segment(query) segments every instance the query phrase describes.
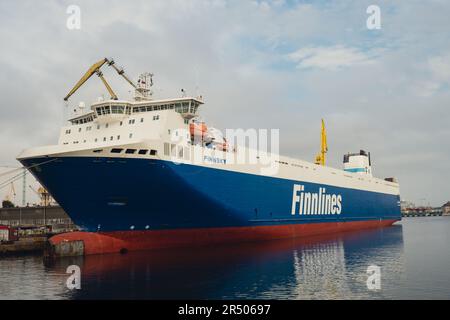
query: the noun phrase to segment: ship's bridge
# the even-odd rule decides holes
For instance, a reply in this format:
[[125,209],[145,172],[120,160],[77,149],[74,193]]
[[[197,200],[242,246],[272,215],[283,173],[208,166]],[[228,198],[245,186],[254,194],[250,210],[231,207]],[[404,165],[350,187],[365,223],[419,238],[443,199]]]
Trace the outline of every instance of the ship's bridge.
[[132,114],[138,113],[154,111],[167,110],[173,110],[178,113],[185,119],[190,119],[196,116],[197,111],[199,106],[204,103],[201,97],[196,98],[192,97],[181,97],[183,98],[168,99],[156,100],[141,102],[134,102],[132,105]]
[[127,101],[109,100],[100,103],[96,103],[91,106],[92,112],[97,122],[101,123],[105,123],[119,121],[131,114],[131,104]]
[[201,97],[196,98],[192,97],[181,97],[183,98],[139,101],[108,100],[95,103],[91,105],[91,111],[74,117],[68,120],[74,125],[84,124],[88,122],[109,123],[120,121],[133,114],[156,111],[173,110],[178,113],[187,121],[196,116],[199,106],[204,103]]
[[131,114],[132,106],[128,101],[108,100],[92,104],[90,112],[75,116],[69,120],[73,125],[77,125],[86,123],[94,121],[99,123],[103,123],[114,122],[119,121]]

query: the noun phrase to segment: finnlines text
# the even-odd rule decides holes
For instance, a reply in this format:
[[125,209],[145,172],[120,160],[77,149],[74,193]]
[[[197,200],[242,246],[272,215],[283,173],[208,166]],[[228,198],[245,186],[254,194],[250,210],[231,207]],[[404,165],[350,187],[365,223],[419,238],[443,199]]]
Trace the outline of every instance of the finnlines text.
[[342,209],[342,196],[338,194],[326,194],[326,188],[320,187],[318,193],[305,192],[305,186],[303,185],[293,184],[292,211],[292,215],[329,215],[340,214]]

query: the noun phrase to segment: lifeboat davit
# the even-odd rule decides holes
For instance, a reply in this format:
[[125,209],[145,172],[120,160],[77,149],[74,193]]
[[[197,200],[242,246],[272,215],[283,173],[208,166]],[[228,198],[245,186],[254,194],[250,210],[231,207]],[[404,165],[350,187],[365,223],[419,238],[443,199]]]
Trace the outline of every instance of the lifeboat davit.
[[216,148],[221,151],[227,152],[228,151],[228,147],[229,147],[227,142],[226,141],[225,139],[224,143],[222,143],[216,144]]
[[207,140],[211,141],[212,146],[216,149],[222,151],[228,151],[229,147],[227,140],[226,140],[221,131],[215,128],[208,128],[208,131]]

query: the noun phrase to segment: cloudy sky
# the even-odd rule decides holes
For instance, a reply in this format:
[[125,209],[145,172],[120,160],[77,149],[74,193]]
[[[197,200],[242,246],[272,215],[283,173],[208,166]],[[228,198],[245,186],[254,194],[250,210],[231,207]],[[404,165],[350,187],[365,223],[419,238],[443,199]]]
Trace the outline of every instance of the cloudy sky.
[[[0,165],[18,166],[15,158],[21,150],[28,147],[55,143],[61,125],[70,108],[63,103],[63,98],[77,80],[92,63],[104,57],[113,57],[134,79],[142,70],[155,73],[155,97],[177,97],[182,87],[190,94],[202,94],[207,102],[201,114],[209,123],[219,128],[280,128],[281,154],[312,161],[319,148],[320,118],[325,118],[328,133],[329,165],[341,168],[342,154],[362,149],[371,151],[375,175],[379,177],[395,176],[400,180],[402,198],[421,204],[439,205],[450,199],[450,40],[450,2],[445,0],[347,1],[242,1],[213,0],[209,1],[12,1],[0,0],[0,89],[2,100],[0,111]],[[105,92],[99,80],[93,77],[70,101],[90,103]],[[366,28],[367,6],[377,4],[381,10],[381,30],[370,30]],[[76,4],[81,10],[81,28],[73,31],[67,28],[67,7]],[[127,84],[105,68],[105,75],[122,98],[129,96]]]

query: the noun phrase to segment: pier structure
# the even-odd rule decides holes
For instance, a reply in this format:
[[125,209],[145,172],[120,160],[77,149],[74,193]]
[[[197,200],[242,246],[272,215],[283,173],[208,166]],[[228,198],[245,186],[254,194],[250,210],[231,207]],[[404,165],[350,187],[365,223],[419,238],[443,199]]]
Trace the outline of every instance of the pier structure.
[[0,225],[3,225],[25,230],[38,227],[48,227],[54,233],[64,232],[76,229],[76,227],[70,218],[60,206],[35,206],[31,207],[22,207],[0,208]]

